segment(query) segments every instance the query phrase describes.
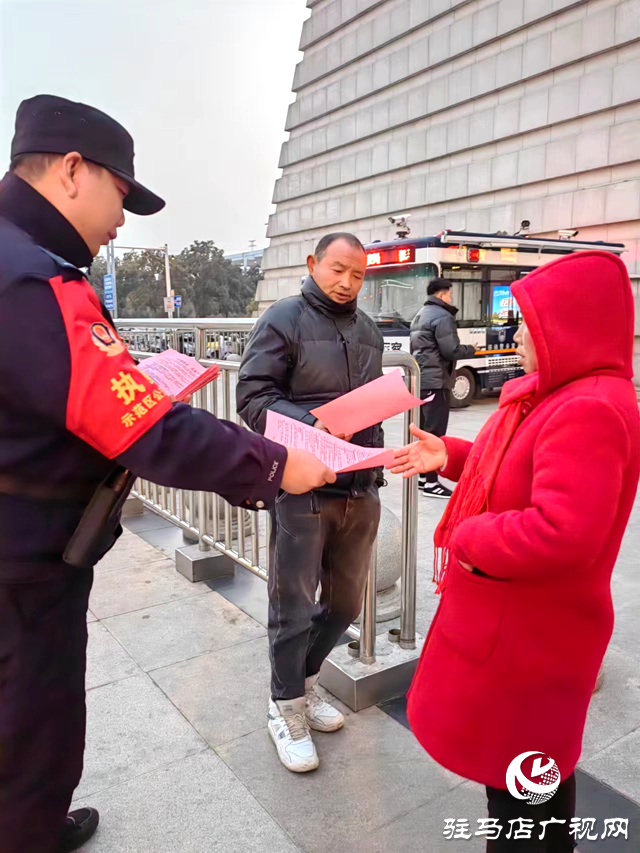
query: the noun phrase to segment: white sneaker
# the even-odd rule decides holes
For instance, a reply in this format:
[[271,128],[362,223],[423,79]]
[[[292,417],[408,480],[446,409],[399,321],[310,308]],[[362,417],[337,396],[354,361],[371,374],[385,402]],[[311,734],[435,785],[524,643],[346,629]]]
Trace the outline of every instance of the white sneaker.
[[306,703],[305,712],[307,723],[311,729],[322,732],[334,732],[344,727],[345,719],[341,712],[322,698],[315,689],[319,676],[317,675],[305,679],[305,695]]
[[293,700],[269,701],[268,726],[269,733],[276,747],[281,763],[291,772],[302,773],[314,770],[319,766],[319,759],[309,730],[309,726],[305,717],[305,696]]

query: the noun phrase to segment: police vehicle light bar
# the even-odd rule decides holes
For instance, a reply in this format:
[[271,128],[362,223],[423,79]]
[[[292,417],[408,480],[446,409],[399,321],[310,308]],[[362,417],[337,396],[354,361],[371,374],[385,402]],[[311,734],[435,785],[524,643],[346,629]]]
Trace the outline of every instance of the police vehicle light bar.
[[571,240],[561,240],[512,237],[487,234],[475,234],[445,230],[438,237],[443,244],[464,245],[473,245],[488,249],[495,248],[519,249],[520,248],[544,250],[559,249],[567,251],[572,250],[597,250],[608,251],[621,256],[626,250],[626,246],[619,244],[613,244],[601,242],[578,242]]

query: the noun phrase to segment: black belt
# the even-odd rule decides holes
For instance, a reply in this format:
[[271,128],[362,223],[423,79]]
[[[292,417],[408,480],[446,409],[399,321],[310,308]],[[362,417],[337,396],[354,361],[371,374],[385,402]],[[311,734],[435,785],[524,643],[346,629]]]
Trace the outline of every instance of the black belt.
[[64,484],[28,482],[9,474],[0,473],[0,494],[37,500],[57,502],[73,502],[84,503],[88,502],[96,491],[97,484],[82,483]]

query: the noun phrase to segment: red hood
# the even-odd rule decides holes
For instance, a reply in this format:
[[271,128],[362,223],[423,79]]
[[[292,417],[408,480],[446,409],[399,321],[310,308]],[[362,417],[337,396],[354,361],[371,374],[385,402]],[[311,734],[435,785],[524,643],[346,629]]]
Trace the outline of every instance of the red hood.
[[545,394],[561,386],[586,375],[604,372],[629,379],[633,378],[634,320],[634,302],[627,268],[618,256],[603,251],[587,251],[559,259],[543,266],[512,286],[512,290],[533,338],[539,363],[539,392]]

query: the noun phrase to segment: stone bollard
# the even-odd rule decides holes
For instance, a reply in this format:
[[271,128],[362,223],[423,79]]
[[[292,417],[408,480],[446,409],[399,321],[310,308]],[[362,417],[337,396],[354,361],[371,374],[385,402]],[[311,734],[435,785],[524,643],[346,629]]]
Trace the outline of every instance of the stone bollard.
[[401,602],[399,582],[401,573],[402,545],[402,524],[395,514],[389,509],[383,505],[381,511],[381,517],[378,531],[377,548],[377,601],[376,622],[384,622],[399,617],[401,610]]

